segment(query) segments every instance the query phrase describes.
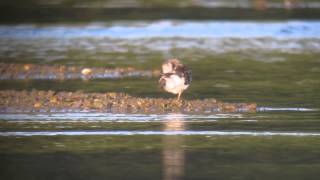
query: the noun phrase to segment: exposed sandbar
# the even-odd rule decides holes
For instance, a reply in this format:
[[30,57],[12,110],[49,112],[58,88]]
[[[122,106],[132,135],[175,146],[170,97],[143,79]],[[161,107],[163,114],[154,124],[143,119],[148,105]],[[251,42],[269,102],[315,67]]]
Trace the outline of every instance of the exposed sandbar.
[[256,103],[224,103],[213,98],[198,100],[186,100],[176,101],[176,99],[152,98],[144,98],[134,97],[124,93],[115,93],[111,92],[103,93],[86,93],[78,91],[76,92],[65,92],[43,91],[34,90],[30,91],[22,91],[8,90],[4,91],[0,91],[0,112],[4,113],[25,112],[77,112],[84,111],[122,113],[170,113],[174,112],[193,113],[222,113],[229,112],[227,113],[240,112],[256,112]]

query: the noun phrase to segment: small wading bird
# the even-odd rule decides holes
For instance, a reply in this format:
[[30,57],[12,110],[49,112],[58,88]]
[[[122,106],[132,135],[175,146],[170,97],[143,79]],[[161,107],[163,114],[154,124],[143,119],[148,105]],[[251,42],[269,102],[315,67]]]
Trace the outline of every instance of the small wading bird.
[[164,90],[173,94],[177,94],[178,95],[177,99],[179,102],[182,92],[188,88],[190,84],[192,79],[192,75],[190,70],[177,59],[170,59],[168,60],[162,64],[162,71],[161,76],[159,80],[160,87],[164,89]]

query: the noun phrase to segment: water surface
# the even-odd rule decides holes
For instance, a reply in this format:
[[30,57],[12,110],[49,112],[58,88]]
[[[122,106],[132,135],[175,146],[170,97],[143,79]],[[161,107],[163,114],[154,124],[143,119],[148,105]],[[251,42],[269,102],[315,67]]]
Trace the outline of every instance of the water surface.
[[[320,163],[320,101],[319,97],[320,87],[320,24],[318,20],[264,21],[193,21],[162,20],[158,21],[126,21],[98,22],[78,24],[38,24],[0,25],[0,63],[25,63],[98,67],[133,67],[147,70],[159,68],[161,63],[167,58],[178,57],[193,70],[193,82],[189,89],[183,94],[183,98],[190,99],[216,98],[228,102],[256,102],[258,106],[257,113],[213,114],[129,114],[116,114],[92,112],[65,113],[0,113],[0,170],[2,179],[194,179],[318,179]],[[157,89],[157,78],[132,77],[120,79],[70,80],[0,80],[0,89],[73,91],[98,92],[124,92],[134,96],[174,98],[170,95]]]

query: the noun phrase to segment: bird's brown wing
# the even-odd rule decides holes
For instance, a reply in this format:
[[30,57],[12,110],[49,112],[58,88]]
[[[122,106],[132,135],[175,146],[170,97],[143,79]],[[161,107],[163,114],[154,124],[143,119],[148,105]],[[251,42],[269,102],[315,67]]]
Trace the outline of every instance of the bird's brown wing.
[[192,74],[191,70],[184,65],[180,65],[182,66],[177,66],[175,70],[176,74],[180,77],[182,78],[183,76],[185,79],[185,83],[183,84],[187,85],[191,83],[192,79]]
[[192,79],[192,71],[186,67],[185,68],[184,75],[185,79],[185,83],[183,84],[188,85],[191,83]]

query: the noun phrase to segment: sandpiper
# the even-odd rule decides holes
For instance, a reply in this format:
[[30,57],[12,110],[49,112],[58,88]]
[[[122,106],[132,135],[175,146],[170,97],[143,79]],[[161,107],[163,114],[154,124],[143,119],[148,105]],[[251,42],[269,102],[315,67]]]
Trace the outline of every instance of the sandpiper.
[[191,70],[190,70],[177,59],[170,59],[168,60],[162,64],[162,71],[161,76],[159,80],[160,87],[164,89],[164,90],[173,94],[177,94],[178,95],[177,100],[180,100],[180,95],[181,97],[182,92],[188,88],[191,82],[192,78]]

